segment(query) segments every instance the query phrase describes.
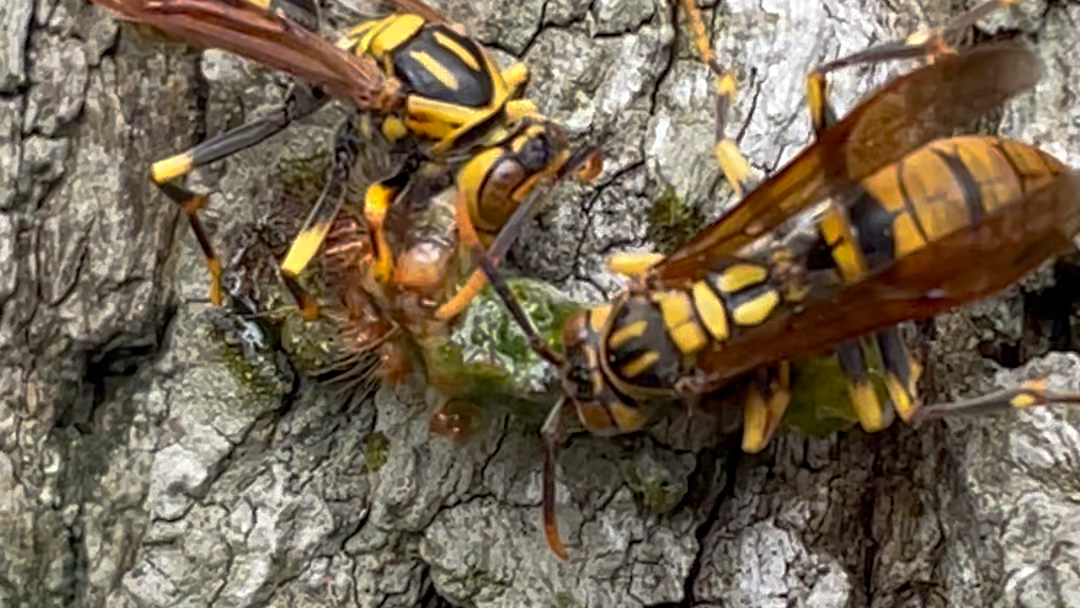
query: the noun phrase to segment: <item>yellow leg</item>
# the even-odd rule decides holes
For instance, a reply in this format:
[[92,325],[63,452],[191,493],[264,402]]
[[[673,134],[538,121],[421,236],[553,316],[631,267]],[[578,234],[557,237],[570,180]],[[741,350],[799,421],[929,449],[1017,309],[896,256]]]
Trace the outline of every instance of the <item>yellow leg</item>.
[[221,279],[221,264],[211,246],[205,230],[197,215],[197,211],[205,205],[206,196],[192,192],[177,182],[194,169],[225,158],[255,145],[286,128],[292,121],[309,114],[321,107],[329,99],[322,91],[295,84],[290,90],[286,102],[269,114],[209,139],[186,151],[155,163],[151,169],[151,180],[161,189],[163,193],[179,205],[187,217],[206,258],[211,277],[210,298],[215,305],[221,305],[223,298]]
[[209,297],[212,304],[219,307],[223,301],[222,276],[222,267],[210,243],[205,229],[198,217],[198,211],[204,207],[206,202],[206,195],[199,195],[173,183],[165,183],[159,185],[162,192],[180,206],[187,219],[204,255],[211,278]]
[[908,351],[897,326],[877,333],[876,338],[881,357],[886,389],[893,406],[901,418],[908,423],[912,421],[920,405],[916,386],[922,370],[920,365]]
[[955,402],[936,404],[924,407],[915,415],[915,423],[957,416],[977,416],[996,415],[1008,410],[1056,405],[1080,406],[1080,393],[1047,390],[1044,378],[1026,382],[1018,387],[995,392],[986,396]]
[[861,425],[868,432],[875,432],[886,428],[891,422],[891,416],[886,404],[879,397],[872,381],[862,348],[861,339],[853,339],[842,344],[836,349],[842,371],[845,377],[850,398]]
[[381,284],[388,284],[392,275],[394,261],[385,232],[384,225],[387,213],[396,195],[396,191],[380,183],[369,187],[365,195],[364,215],[372,236],[376,260],[373,266],[375,279]]
[[281,274],[286,284],[296,299],[305,318],[310,320],[318,317],[318,307],[314,297],[307,293],[299,284],[298,277],[318,252],[342,206],[347,195],[349,178],[354,163],[359,152],[360,136],[347,122],[335,136],[335,161],[325,186],[299,233],[295,238],[281,265]]
[[744,399],[744,424],[742,448],[745,453],[758,453],[766,447],[780,425],[791,399],[790,386],[790,363],[782,362],[776,369],[765,370],[763,377],[750,379]]
[[549,548],[556,557],[563,561],[568,560],[568,552],[562,541],[559,531],[556,510],[556,472],[558,449],[563,439],[563,426],[562,422],[564,414],[570,407],[570,400],[562,399],[553,408],[543,426],[541,431],[545,454],[542,479],[543,483],[543,524],[545,539]]
[[[460,287],[455,295],[436,310],[435,316],[438,320],[447,321],[462,313],[466,307],[479,293],[487,282],[486,277],[482,269],[475,269],[466,282]],[[455,192],[455,219],[459,234],[461,255],[468,256],[470,252],[481,244],[472,221],[468,206],[468,201],[464,193],[460,189]]]
[[711,47],[704,22],[694,0],[680,0],[686,17],[692,38],[702,60],[714,74],[717,96],[714,153],[721,170],[740,198],[753,189],[757,179],[749,163],[739,150],[736,142],[726,136],[727,125],[734,102],[737,84],[733,74],[718,63]]

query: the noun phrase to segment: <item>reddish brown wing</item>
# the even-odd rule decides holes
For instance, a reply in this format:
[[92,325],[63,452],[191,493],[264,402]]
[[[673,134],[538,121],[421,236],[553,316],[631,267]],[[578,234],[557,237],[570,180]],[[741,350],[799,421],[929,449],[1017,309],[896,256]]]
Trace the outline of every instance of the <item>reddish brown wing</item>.
[[242,0],[91,0],[131,21],[151,26],[172,37],[201,47],[222,49],[296,76],[336,97],[350,102],[360,109],[381,112],[392,111],[403,103],[398,82],[386,76],[370,58],[356,56],[340,49],[324,38],[285,18]]
[[829,348],[845,340],[905,321],[927,318],[951,308],[985,297],[1010,285],[1045,260],[1070,248],[1072,236],[1080,232],[1080,173],[1064,173],[1045,186],[984,219],[981,224],[956,231],[863,280],[813,299],[797,310],[792,308],[777,314],[761,325],[748,329],[701,362],[708,386],[697,387],[701,391],[719,385],[745,372],[778,361],[795,359]]
[[949,135],[1038,81],[1041,70],[1038,59],[1022,45],[1006,44],[981,47],[946,57],[896,79],[862,103],[780,171],[749,194],[731,210],[654,268],[652,277],[661,285],[693,277],[711,261],[735,255],[739,250],[795,214],[848,189],[913,150],[933,140]]

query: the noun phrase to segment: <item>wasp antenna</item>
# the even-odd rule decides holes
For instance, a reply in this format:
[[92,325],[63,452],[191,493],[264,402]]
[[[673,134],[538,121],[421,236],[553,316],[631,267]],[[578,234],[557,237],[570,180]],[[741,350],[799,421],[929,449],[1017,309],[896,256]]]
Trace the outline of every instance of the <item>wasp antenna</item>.
[[562,425],[563,409],[567,406],[568,402],[565,396],[553,407],[542,428],[542,434],[544,446],[543,491],[543,518],[545,539],[550,549],[559,559],[564,561],[568,559],[568,553],[559,533],[556,512],[556,464],[559,445],[562,439],[563,429]]

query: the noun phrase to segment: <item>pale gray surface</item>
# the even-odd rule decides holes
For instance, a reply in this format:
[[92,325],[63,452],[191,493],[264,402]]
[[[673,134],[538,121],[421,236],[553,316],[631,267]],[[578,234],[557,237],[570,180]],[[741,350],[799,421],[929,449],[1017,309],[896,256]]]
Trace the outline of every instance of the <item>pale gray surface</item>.
[[[462,447],[428,437],[428,411],[416,394],[383,388],[372,401],[345,403],[295,377],[272,355],[238,359],[210,333],[204,265],[185,223],[145,179],[150,162],[245,119],[283,99],[286,79],[219,53],[197,54],[126,29],[117,43],[112,19],[78,1],[7,1],[1,9],[0,98],[0,550],[0,604],[7,606],[485,606],[1079,606],[1080,442],[1073,411],[1023,412],[995,421],[813,439],[784,433],[764,454],[750,458],[670,423],[645,436],[612,440],[576,435],[561,454],[559,514],[573,557],[561,564],[548,553],[539,531],[540,445],[533,433],[510,422]],[[514,259],[525,271],[594,301],[618,287],[600,268],[610,251],[644,246],[647,212],[665,184],[712,215],[732,198],[710,157],[712,115],[708,73],[692,58],[671,6],[640,0],[528,2],[451,0],[448,10],[481,39],[525,59],[534,70],[533,97],[578,136],[603,133],[608,166],[595,191],[566,190],[528,233]],[[812,64],[945,20],[949,4],[775,1],[722,3],[713,16],[714,42],[742,84],[731,128],[757,169],[768,172],[791,157],[807,139],[802,76]],[[1006,112],[1005,131],[1032,140],[1080,167],[1078,5],[1030,6],[1027,29],[1047,67],[1042,85]],[[986,391],[1045,370],[1075,390],[1080,359],[1056,354],[990,381],[995,364],[977,353],[981,342],[1014,342],[1022,333],[1023,294],[1016,288],[1001,299],[940,319],[927,366],[938,396]],[[205,214],[228,264],[228,239],[242,226],[265,221],[268,168],[325,152],[337,115],[330,111],[188,182],[217,192]],[[833,81],[840,107],[894,71],[880,67],[844,74]],[[651,513],[635,496],[663,487]],[[372,444],[388,445],[380,468]]]

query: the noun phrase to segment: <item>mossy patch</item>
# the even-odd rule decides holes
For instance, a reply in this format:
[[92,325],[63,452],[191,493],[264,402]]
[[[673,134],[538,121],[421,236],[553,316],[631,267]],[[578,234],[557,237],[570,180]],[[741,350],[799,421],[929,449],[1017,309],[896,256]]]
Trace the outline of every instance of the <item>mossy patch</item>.
[[688,205],[685,199],[677,194],[673,186],[665,185],[654,199],[650,211],[647,238],[661,253],[668,254],[675,250],[703,229],[706,224],[700,209]]

